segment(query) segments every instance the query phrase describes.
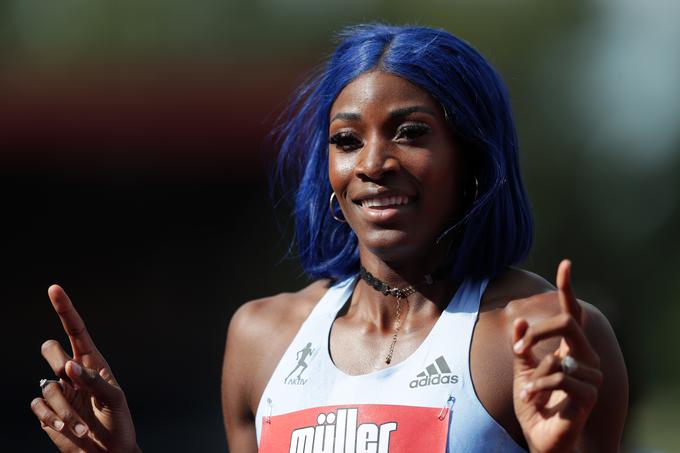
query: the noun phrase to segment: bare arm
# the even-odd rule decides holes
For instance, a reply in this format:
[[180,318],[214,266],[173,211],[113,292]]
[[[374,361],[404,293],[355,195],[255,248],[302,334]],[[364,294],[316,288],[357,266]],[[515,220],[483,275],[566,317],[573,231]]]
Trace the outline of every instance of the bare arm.
[[582,443],[585,451],[594,452],[619,452],[628,406],[628,378],[623,356],[612,328],[605,316],[596,308],[589,304],[583,304],[585,311],[584,329],[587,336],[600,358],[600,368],[603,374],[603,383],[599,389],[598,400],[589,418],[584,430],[584,438]]
[[223,364],[221,390],[224,421],[230,451],[248,453],[257,453],[256,433],[254,421],[254,414],[250,405],[252,387],[248,372],[254,369],[254,358],[257,354],[253,350],[253,343],[249,338],[248,319],[252,319],[256,308],[251,304],[247,304],[238,309],[229,324]]

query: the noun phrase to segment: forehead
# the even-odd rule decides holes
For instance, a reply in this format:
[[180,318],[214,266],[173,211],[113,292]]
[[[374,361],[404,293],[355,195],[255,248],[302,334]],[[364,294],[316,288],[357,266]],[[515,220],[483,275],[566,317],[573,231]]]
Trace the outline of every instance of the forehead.
[[440,108],[437,102],[424,90],[403,78],[392,74],[378,71],[373,71],[361,75],[348,84],[339,94],[331,107],[330,116],[332,117],[338,113],[360,113],[368,111],[381,111],[388,112],[396,109],[415,105],[429,108],[435,112],[439,112]]

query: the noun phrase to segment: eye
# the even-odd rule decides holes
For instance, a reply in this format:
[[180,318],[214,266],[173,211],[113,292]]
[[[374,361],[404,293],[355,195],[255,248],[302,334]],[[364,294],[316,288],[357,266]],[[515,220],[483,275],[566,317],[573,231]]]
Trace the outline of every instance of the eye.
[[355,150],[363,146],[363,142],[356,135],[351,132],[347,131],[342,131],[332,135],[329,139],[329,144],[333,145],[342,150],[346,151],[350,151]]
[[416,139],[430,132],[431,128],[427,124],[421,123],[410,123],[401,126],[397,129],[395,137],[396,140],[404,140],[411,141]]

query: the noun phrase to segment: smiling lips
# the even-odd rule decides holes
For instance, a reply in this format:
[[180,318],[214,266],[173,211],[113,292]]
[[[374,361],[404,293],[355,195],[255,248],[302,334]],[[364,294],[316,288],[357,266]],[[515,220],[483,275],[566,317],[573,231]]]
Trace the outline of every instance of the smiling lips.
[[409,204],[413,200],[409,197],[404,195],[395,195],[391,196],[386,196],[362,199],[355,202],[364,208],[370,208],[379,209],[392,208]]

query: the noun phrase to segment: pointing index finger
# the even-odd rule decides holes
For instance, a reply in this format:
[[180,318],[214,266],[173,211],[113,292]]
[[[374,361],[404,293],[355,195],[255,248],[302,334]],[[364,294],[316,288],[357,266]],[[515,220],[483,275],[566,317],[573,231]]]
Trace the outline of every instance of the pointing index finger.
[[54,308],[61,320],[63,326],[69,338],[73,351],[74,358],[93,353],[96,349],[95,345],[86,328],[84,322],[74,307],[70,299],[61,287],[55,284],[49,287],[48,294]]
[[571,282],[571,270],[572,264],[570,260],[565,259],[560,262],[558,269],[556,281],[558,290],[560,307],[562,312],[570,314],[581,325],[581,308],[578,302],[575,298]]

